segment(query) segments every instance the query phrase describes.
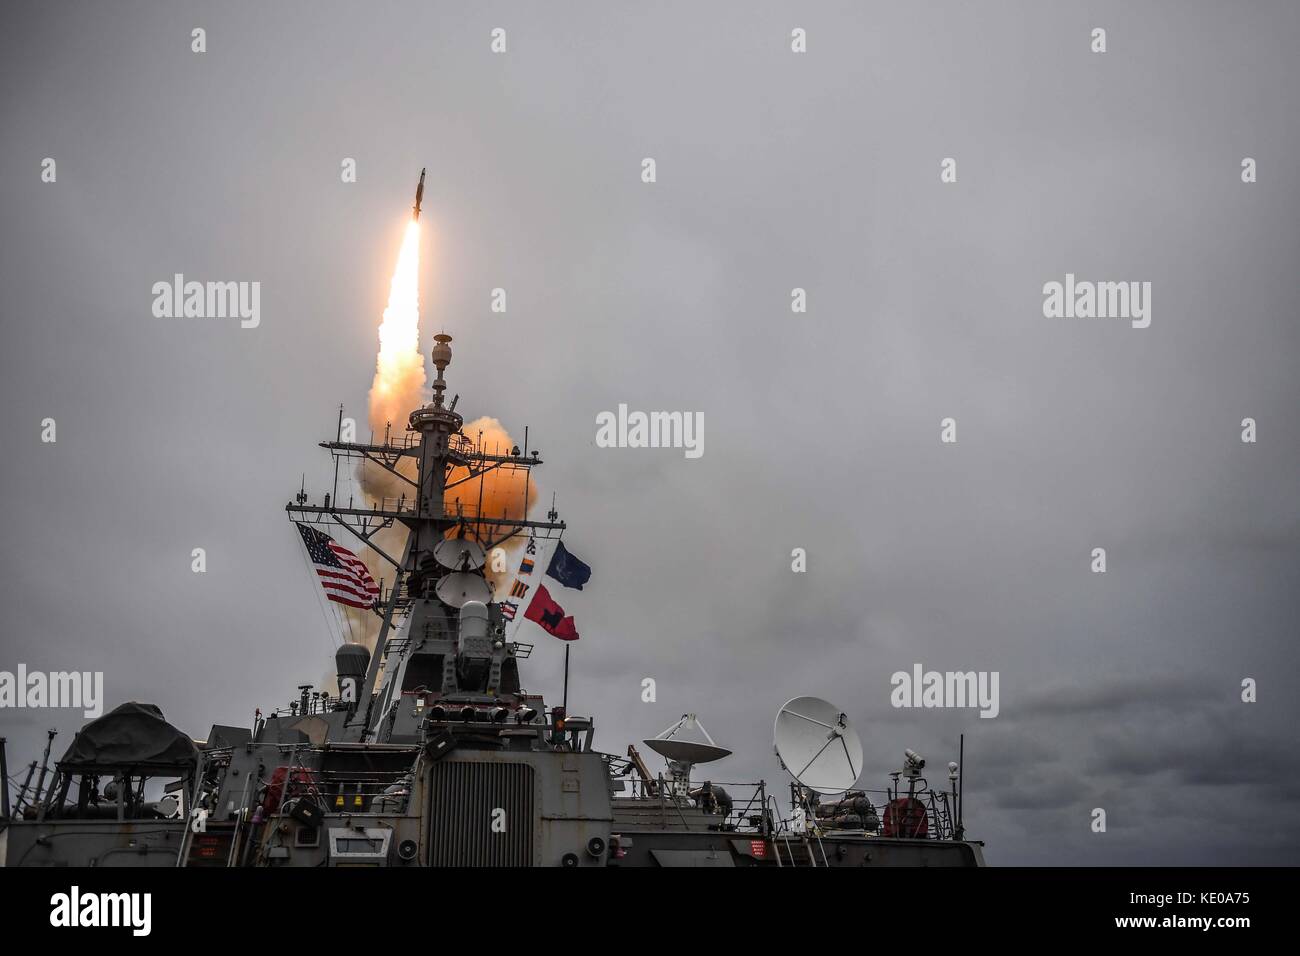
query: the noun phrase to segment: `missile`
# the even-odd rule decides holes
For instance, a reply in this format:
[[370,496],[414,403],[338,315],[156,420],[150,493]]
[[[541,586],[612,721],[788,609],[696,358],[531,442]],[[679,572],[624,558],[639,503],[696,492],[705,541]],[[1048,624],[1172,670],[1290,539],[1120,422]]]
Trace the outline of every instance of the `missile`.
[[426,170],[422,168],[420,179],[415,195],[415,203],[413,209],[413,220],[418,221],[422,199],[424,186],[424,182]]

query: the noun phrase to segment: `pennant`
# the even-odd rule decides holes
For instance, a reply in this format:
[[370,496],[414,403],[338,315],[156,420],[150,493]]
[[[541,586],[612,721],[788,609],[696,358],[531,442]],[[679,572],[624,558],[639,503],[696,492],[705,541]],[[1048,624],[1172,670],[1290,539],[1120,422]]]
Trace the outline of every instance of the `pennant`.
[[563,640],[577,640],[579,636],[572,616],[566,616],[562,607],[555,603],[544,585],[539,585],[535,594],[524,614],[525,618],[532,620],[553,636]]
[[561,541],[557,541],[554,553],[553,553],[546,573],[567,587],[581,590],[584,584],[591,578],[591,568],[579,559],[569,553]]
[[516,598],[524,598],[531,586],[520,581],[516,580],[513,585],[510,591],[510,596]]

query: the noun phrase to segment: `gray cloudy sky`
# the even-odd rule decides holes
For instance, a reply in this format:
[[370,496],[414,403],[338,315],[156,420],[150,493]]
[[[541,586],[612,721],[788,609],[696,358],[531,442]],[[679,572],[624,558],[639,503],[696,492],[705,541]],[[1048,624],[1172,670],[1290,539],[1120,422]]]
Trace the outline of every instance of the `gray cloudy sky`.
[[[0,36],[0,239],[4,569],[0,668],[104,670],[109,701],[148,699],[197,737],[213,722],[244,723],[325,672],[332,646],[284,506],[306,471],[312,492],[328,488],[331,461],[314,443],[331,435],[339,401],[363,420],[380,314],[419,167],[429,166],[421,279],[423,344],[442,327],[455,336],[450,382],[466,415],[492,414],[544,453],[543,502],[555,491],[571,549],[596,569],[589,588],[561,596],[584,635],[574,652],[571,710],[596,714],[598,745],[618,753],[692,709],[734,756],[715,767],[716,779],[782,779],[770,747],[774,711],[788,697],[815,693],[840,703],[864,733],[868,786],[881,786],[909,746],[942,767],[967,734],[967,825],[994,863],[1293,863],[1300,844],[1296,747],[1300,547],[1296,159],[1299,10],[1293,3],[1170,3],[763,3],[7,4]],[[914,664],[1001,672],[1001,714],[891,708],[889,676]],[[191,278],[260,281],[262,323],[153,318],[151,286],[178,271]],[[596,448],[595,415],[618,407],[703,411],[706,454]],[[1065,276],[1152,282],[1152,324],[1042,316],[1042,284]],[[45,726],[76,730],[74,711],[2,713],[12,769],[37,756]],[[525,684],[558,700],[561,646],[538,630]],[[1242,678],[1259,679],[1259,703],[1239,702]],[[939,184],[939,161],[956,157],[958,183]],[[1091,808],[1108,809],[1108,833],[1089,833]],[[1089,551],[1107,548],[1109,572],[1090,574]],[[939,420],[957,419],[958,443],[940,444]],[[1088,52],[1094,26],[1108,29],[1108,53]],[[491,28],[507,29],[508,54],[489,52]],[[808,549],[808,573],[790,573],[791,548]],[[1259,183],[1240,182],[1243,156],[1258,159]],[[1239,441],[1244,416],[1259,420],[1258,444]],[[495,286],[509,290],[508,314],[488,310]],[[207,548],[209,573],[190,573],[193,547]],[[791,28],[807,29],[808,53],[789,52]],[[192,27],[207,29],[208,53],[190,53]],[[58,444],[39,442],[44,417],[58,420]],[[640,702],[642,677],[658,680],[658,703]],[[793,287],[807,288],[808,313],[790,313]],[[340,183],[342,158],[357,159],[358,183]],[[657,159],[658,183],[639,181],[645,156]],[[43,158],[57,160],[57,184],[40,182]]]

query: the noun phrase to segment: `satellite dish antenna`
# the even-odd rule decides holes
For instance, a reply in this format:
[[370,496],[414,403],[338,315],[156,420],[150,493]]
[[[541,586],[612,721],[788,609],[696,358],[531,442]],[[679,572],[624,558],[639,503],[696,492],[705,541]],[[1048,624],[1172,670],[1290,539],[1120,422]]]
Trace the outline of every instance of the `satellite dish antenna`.
[[711,762],[730,755],[731,751],[717,746],[694,714],[685,714],[681,719],[654,738],[642,741],[650,748],[672,762],[691,764]]
[[836,793],[848,790],[857,782],[862,770],[863,750],[860,739],[843,712],[826,700],[814,697],[795,697],[782,706],[778,712],[774,728],[775,749],[783,767],[803,786],[823,794]]
[[654,738],[644,740],[645,745],[665,758],[668,764],[667,788],[675,798],[683,801],[689,799],[691,770],[695,764],[711,762],[730,755],[730,750],[717,746],[694,714],[685,714],[675,723]]
[[477,601],[486,604],[492,599],[492,592],[487,582],[481,575],[471,572],[454,572],[443,576],[436,585],[436,594],[442,601],[452,607],[461,608],[469,601]]
[[442,539],[434,548],[434,558],[440,566],[455,571],[477,570],[485,564],[485,555],[482,547],[475,541],[458,537]]

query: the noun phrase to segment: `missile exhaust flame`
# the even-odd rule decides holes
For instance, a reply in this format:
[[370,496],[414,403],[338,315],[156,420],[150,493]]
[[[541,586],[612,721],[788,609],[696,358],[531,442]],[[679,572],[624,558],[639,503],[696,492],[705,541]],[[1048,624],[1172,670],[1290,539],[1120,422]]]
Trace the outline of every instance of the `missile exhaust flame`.
[[[412,217],[406,228],[378,333],[379,345],[375,373],[369,395],[369,423],[376,441],[382,442],[386,434],[395,439],[403,435],[410,412],[430,401],[425,359],[419,344],[419,310],[420,210],[425,176],[422,170]],[[480,512],[485,517],[525,517],[538,493],[519,470],[499,468],[447,490],[446,508],[453,514],[459,500],[468,517]],[[358,477],[362,490],[374,499],[412,497],[412,486],[381,468],[361,466]],[[463,434],[487,448],[511,449],[515,442],[497,420],[485,416],[465,425]],[[380,621],[374,613],[343,607],[352,636],[374,649]],[[375,544],[396,558],[404,552],[407,530],[399,524],[375,533]],[[376,580],[394,581],[393,569],[367,547],[359,553]],[[402,458],[398,469],[413,480],[417,475],[413,459]],[[508,582],[510,574],[486,570],[487,576],[499,588]],[[518,535],[503,545],[512,557],[522,545],[523,539]],[[451,480],[469,478],[465,469],[457,469]]]
[[379,329],[379,347],[376,370],[369,397],[369,417],[371,428],[378,437],[391,424],[400,430],[410,412],[424,403],[427,377],[419,342],[419,306],[418,297],[420,230],[418,222],[414,219],[408,224],[390,286],[389,298]]

